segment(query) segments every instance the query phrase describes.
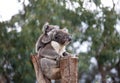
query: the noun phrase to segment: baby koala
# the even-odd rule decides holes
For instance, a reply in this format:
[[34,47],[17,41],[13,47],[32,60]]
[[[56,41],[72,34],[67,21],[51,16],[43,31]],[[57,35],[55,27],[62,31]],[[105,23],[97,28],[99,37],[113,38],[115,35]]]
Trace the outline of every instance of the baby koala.
[[35,50],[37,54],[39,50],[39,49],[44,47],[45,45],[51,41],[51,35],[54,30],[59,29],[59,26],[55,25],[49,25],[49,23],[45,23],[42,30],[43,34],[39,37],[36,43]]

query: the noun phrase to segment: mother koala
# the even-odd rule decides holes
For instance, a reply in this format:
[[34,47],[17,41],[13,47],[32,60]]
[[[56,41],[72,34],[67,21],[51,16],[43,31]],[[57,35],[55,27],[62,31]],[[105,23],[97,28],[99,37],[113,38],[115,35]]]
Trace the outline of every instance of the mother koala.
[[56,80],[61,78],[59,64],[58,65],[60,57],[63,57],[63,54],[66,53],[66,46],[70,43],[71,39],[71,38],[70,34],[69,34],[67,29],[65,28],[63,29],[58,29],[52,30],[51,34],[50,35],[51,41],[47,44],[43,47],[45,48],[40,49],[38,53],[42,58],[40,59],[40,63],[43,74],[48,80]]

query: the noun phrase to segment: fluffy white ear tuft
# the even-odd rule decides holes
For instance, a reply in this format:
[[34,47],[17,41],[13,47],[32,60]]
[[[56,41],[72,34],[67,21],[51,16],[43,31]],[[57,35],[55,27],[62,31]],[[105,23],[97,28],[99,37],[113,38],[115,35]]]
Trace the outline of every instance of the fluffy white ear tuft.
[[42,31],[43,32],[45,32],[46,29],[49,24],[47,21],[43,26]]
[[65,32],[68,33],[68,29],[67,28],[64,28],[61,30]]

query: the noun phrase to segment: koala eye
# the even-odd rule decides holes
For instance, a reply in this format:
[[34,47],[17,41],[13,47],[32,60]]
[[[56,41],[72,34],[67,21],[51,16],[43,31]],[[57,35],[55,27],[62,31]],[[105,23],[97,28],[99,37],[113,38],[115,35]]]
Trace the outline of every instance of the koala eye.
[[58,39],[57,35],[56,37],[55,35],[55,39]]
[[58,35],[54,37],[56,38],[54,39],[58,39],[62,36]]

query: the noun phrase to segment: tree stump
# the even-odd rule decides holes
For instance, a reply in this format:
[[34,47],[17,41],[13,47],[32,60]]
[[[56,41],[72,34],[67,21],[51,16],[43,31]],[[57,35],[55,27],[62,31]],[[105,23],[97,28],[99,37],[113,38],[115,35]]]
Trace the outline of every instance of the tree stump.
[[31,55],[31,59],[35,70],[36,76],[38,83],[47,83],[45,80],[45,78],[42,73],[42,71],[40,65],[39,57],[36,55],[38,54],[34,55]]
[[[76,57],[68,56],[64,56],[66,57],[62,57],[60,60],[60,65],[61,79],[61,83],[78,83],[78,58]],[[51,83],[49,82],[51,81],[47,80],[46,79],[43,75],[40,64],[40,60],[39,62],[40,58],[36,55],[32,55],[31,58],[33,65],[35,70],[36,76],[38,83]]]
[[70,56],[66,56],[62,58],[61,57],[60,64],[60,68],[61,74],[62,80],[61,78],[61,83],[78,83],[78,59],[79,58]]

